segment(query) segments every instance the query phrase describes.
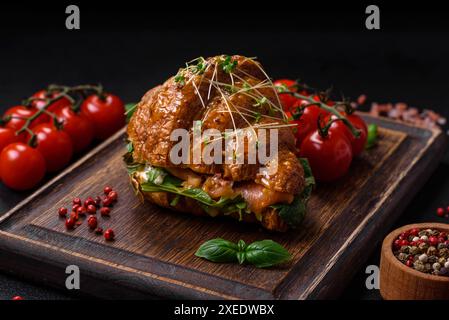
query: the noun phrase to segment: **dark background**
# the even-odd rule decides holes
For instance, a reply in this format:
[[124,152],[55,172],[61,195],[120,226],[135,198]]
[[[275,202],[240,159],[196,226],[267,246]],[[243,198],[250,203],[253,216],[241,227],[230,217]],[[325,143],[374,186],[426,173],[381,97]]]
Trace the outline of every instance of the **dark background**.
[[[426,2],[426,6],[398,1],[395,7],[378,2],[381,14],[381,30],[370,31],[365,28],[365,4],[359,2],[355,4],[297,3],[278,2],[269,4],[255,3],[221,2],[215,7],[197,2],[181,7],[173,2],[167,3],[167,8],[159,8],[132,1],[118,4],[77,2],[81,11],[81,30],[71,31],[65,29],[65,4],[30,4],[18,1],[13,4],[0,4],[0,111],[17,104],[23,99],[51,83],[67,84],[102,83],[106,89],[120,96],[127,102],[137,102],[145,91],[165,80],[187,61],[199,56],[211,56],[224,53],[257,56],[272,77],[300,78],[313,87],[326,88],[332,85],[335,93],[355,98],[362,93],[367,94],[371,102],[405,102],[417,107],[434,109],[449,118],[448,74],[449,70],[449,25],[447,14],[438,3]],[[448,221],[435,215],[436,207],[449,205],[449,160],[434,168],[428,168],[436,172],[404,213],[398,225],[421,221]],[[0,273],[0,300],[19,294],[29,299],[67,298],[66,292],[58,292],[30,284]],[[354,280],[342,297],[348,299],[379,299],[377,291],[366,291],[364,270],[354,270]],[[0,215],[27,195],[10,192],[0,185]],[[366,264],[378,264],[377,244],[373,244],[375,253]]]

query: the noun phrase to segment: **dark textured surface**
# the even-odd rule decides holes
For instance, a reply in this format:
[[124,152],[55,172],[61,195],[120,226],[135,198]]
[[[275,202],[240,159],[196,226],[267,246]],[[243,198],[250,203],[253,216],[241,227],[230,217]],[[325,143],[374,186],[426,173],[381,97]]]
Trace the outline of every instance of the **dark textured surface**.
[[[70,32],[63,29],[63,18],[53,19],[53,16],[38,16],[37,27],[28,26],[31,22],[19,23],[17,11],[16,18],[2,19],[0,33],[2,40],[0,44],[0,110],[5,110],[49,83],[76,84],[90,82],[102,82],[107,89],[121,96],[126,101],[137,101],[147,89],[161,82],[180,67],[182,63],[199,55],[208,56],[223,53],[237,53],[258,57],[273,77],[300,77],[313,86],[320,87],[334,86],[337,92],[344,92],[346,96],[356,97],[361,93],[366,93],[372,101],[404,101],[423,108],[431,108],[449,116],[447,84],[449,46],[447,42],[447,30],[438,29],[427,24],[415,22],[411,31],[406,27],[392,29],[387,26],[379,32],[369,32],[365,30],[334,30],[328,23],[323,27],[311,23],[303,28],[305,24],[288,19],[287,28],[283,28],[284,14],[274,11],[270,15],[273,27],[254,28],[240,20],[228,28],[213,28],[213,22],[208,23],[210,29],[200,27],[196,24],[189,27],[167,14],[149,15],[146,21],[135,19],[129,25],[133,13],[125,12],[128,19],[112,19],[120,16],[118,12],[112,15],[103,12],[102,24],[95,22],[95,14],[89,12],[80,32]],[[397,225],[425,221],[447,222],[446,218],[436,218],[435,209],[439,206],[447,206],[447,195],[449,191],[449,166],[443,163],[404,213]],[[38,299],[67,298],[67,293],[55,292],[0,274],[0,298],[7,299],[16,294]],[[366,276],[361,270],[343,297],[352,299],[379,298],[377,291],[367,291],[364,284]],[[4,212],[27,195],[8,191],[0,185],[0,212]],[[368,264],[378,264],[378,255],[374,255]],[[430,19],[431,15],[426,14],[423,19]],[[170,27],[162,30],[161,25]],[[186,27],[176,28],[180,24]],[[151,23],[153,17],[157,22]]]

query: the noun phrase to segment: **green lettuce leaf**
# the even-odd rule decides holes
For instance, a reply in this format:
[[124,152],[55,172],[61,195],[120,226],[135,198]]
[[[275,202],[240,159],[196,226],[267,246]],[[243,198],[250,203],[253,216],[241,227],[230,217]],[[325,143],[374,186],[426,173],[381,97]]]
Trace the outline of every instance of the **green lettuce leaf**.
[[289,204],[280,204],[272,205],[271,207],[277,209],[279,215],[290,227],[294,228],[300,225],[304,219],[307,209],[307,203],[312,193],[313,189],[315,185],[315,180],[313,176],[312,171],[308,162],[306,158],[299,158],[300,162],[304,170],[305,182],[305,187],[301,194],[295,197],[294,201]]

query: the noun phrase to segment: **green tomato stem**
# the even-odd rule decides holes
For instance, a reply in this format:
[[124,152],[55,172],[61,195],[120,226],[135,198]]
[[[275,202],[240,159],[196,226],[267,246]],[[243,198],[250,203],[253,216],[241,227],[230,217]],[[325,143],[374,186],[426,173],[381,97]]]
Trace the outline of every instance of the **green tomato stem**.
[[[359,138],[360,136],[360,131],[353,126],[353,125],[344,115],[340,114],[336,108],[332,107],[331,107],[320,101],[316,101],[311,97],[302,95],[298,93],[290,91],[285,91],[285,93],[288,93],[294,96],[294,97],[308,101],[310,104],[308,105],[316,105],[320,108],[334,115],[346,125],[351,131],[354,136],[354,137]],[[343,105],[345,104],[339,103],[337,101],[336,106]]]
[[80,85],[72,87],[52,84],[48,86],[47,91],[50,92],[57,92],[56,96],[52,98],[38,98],[32,97],[26,100],[25,104],[28,105],[34,101],[46,101],[45,105],[34,114],[27,118],[23,118],[23,120],[27,119],[25,123],[19,130],[15,131],[17,135],[26,131],[29,132],[30,130],[29,128],[32,122],[44,113],[50,115],[52,119],[56,124],[56,115],[51,112],[47,110],[50,105],[59,100],[63,98],[67,99],[71,102],[73,106],[77,106],[77,109],[73,111],[78,111],[79,107],[80,99],[74,99],[71,94],[76,94],[81,95],[84,100],[86,93],[93,92],[98,95],[103,95],[103,87],[100,85],[97,86],[93,85]]

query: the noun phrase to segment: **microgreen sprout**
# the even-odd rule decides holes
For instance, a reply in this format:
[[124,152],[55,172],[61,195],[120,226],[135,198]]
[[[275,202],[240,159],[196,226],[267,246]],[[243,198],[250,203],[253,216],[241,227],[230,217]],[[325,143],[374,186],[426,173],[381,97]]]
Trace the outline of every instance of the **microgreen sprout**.
[[220,64],[221,68],[222,66],[223,71],[229,74],[230,74],[233,72],[237,65],[237,61],[232,59],[232,57],[230,56],[224,56]]

